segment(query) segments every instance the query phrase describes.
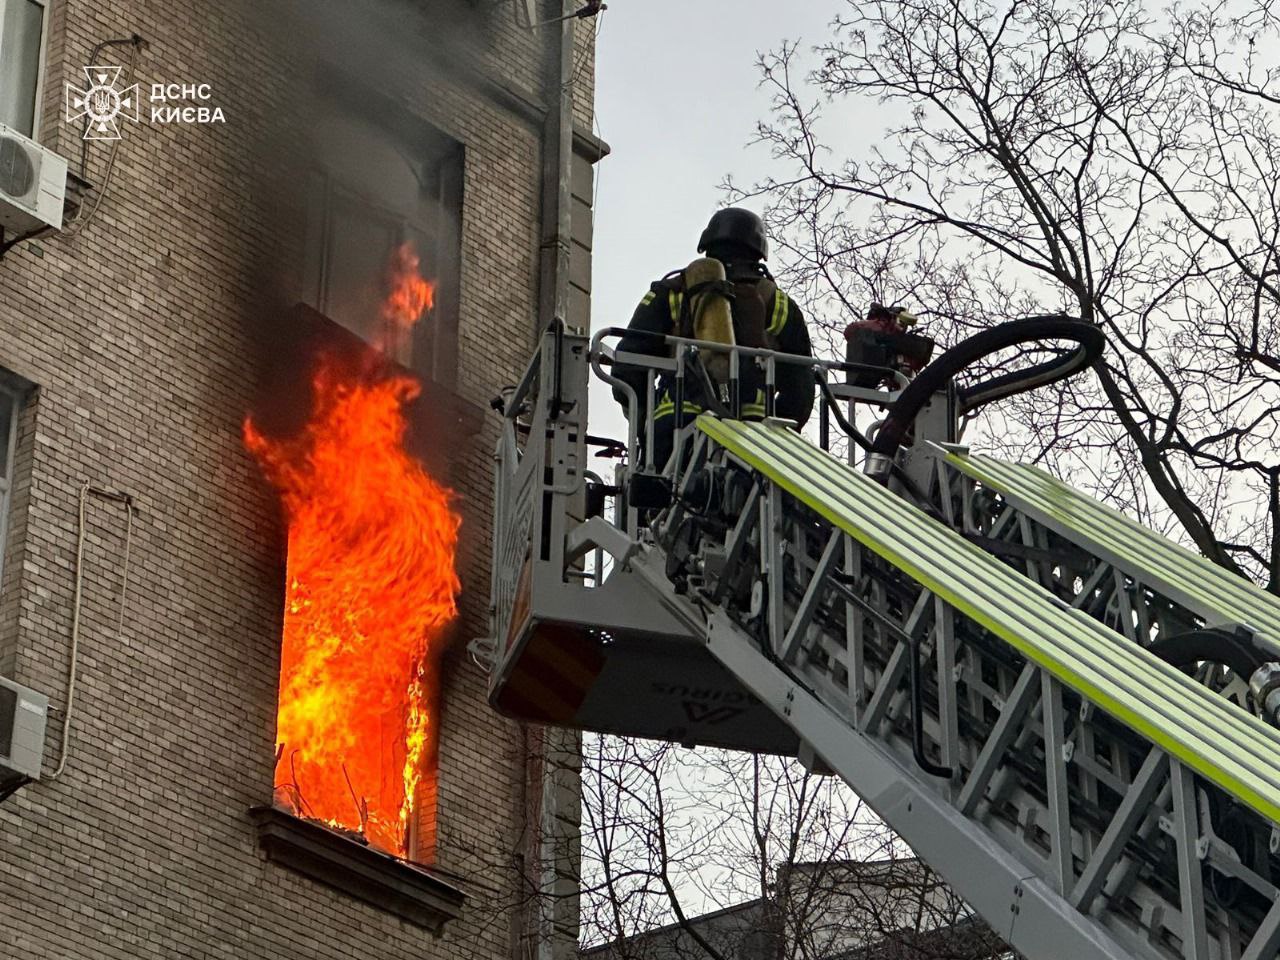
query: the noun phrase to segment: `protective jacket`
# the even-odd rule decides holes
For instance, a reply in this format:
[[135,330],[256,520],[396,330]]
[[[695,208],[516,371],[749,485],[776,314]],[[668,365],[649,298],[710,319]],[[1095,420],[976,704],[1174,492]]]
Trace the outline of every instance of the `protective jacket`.
[[[752,263],[726,263],[726,274],[733,287],[732,314],[736,344],[767,349],[808,357],[812,356],[810,340],[801,310],[787,294],[778,288],[761,264]],[[683,274],[676,271],[651,284],[636,310],[616,350],[655,356],[672,355],[667,345],[641,334],[648,333],[693,337]],[[815,389],[812,371],[803,365],[780,363],[776,367],[775,415],[804,424],[811,413]],[[739,373],[742,417],[757,418],[765,416],[765,373],[745,358]],[[656,422],[674,413],[673,376],[664,374],[657,382],[654,418]],[[682,421],[703,411],[708,402],[699,385],[687,376]],[[640,404],[645,404],[645,370],[619,363],[613,373],[636,390]],[[626,395],[615,387],[615,398],[626,407]]]

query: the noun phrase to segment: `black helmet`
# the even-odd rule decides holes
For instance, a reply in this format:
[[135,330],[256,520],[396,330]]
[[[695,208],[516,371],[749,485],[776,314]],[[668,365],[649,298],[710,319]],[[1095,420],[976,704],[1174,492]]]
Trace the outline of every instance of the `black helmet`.
[[748,209],[731,207],[717,211],[711,218],[701,235],[697,249],[700,254],[714,247],[730,244],[739,248],[759,260],[768,260],[768,245],[764,223],[758,215]]

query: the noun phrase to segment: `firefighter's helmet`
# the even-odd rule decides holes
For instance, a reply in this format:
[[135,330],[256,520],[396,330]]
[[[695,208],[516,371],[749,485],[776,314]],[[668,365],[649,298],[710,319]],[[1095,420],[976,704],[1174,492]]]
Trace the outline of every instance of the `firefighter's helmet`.
[[711,218],[699,239],[698,252],[716,252],[728,245],[739,248],[759,260],[768,260],[768,244],[764,222],[756,213],[743,208],[730,207],[717,211]]

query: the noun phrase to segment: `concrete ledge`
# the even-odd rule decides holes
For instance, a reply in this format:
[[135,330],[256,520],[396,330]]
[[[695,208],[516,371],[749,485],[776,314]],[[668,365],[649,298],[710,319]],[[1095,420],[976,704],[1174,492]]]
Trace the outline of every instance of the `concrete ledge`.
[[465,893],[425,870],[372,848],[343,834],[297,817],[271,806],[255,806],[249,812],[257,827],[258,842],[270,861],[283,865],[330,887],[395,915],[438,936],[447,922],[459,916],[466,900]]

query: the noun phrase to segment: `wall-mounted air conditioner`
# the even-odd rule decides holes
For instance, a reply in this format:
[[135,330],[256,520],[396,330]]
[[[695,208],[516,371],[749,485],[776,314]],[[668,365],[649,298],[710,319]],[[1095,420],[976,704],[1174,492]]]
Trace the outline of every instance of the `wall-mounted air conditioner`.
[[39,780],[43,753],[48,706],[48,697],[0,676],[0,790],[11,781],[24,782],[27,778]]
[[0,123],[0,226],[8,239],[33,233],[46,228],[61,229],[66,194],[68,165],[66,160],[11,128]]

